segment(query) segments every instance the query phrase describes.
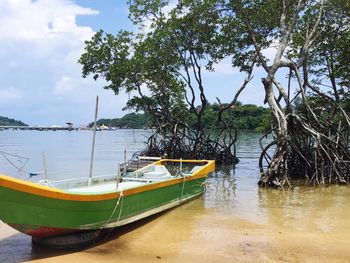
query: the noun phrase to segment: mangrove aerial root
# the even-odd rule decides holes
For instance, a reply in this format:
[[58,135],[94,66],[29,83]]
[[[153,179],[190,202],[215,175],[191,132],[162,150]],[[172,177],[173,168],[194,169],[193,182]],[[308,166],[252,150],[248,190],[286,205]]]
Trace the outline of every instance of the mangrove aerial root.
[[339,184],[346,184],[350,182],[350,159],[349,136],[349,127],[347,122],[339,122],[336,127],[334,123],[318,119],[319,121],[303,118],[301,113],[297,114],[288,114],[287,117],[288,128],[286,132],[287,136],[283,137],[274,135],[271,131],[264,135],[264,139],[269,135],[273,137],[273,141],[267,145],[262,147],[262,151],[259,162],[261,177],[258,185],[272,187],[278,187],[291,186],[290,182],[300,182],[304,184],[316,185]]
[[196,132],[188,130],[182,133],[178,131],[176,134],[168,134],[165,136],[158,131],[155,132],[148,140],[146,149],[141,152],[141,155],[152,156],[158,156],[172,158],[195,159],[211,159],[215,160],[217,164],[235,164],[239,161],[235,154],[235,150],[233,150],[236,137],[231,135],[228,136],[226,130],[225,135],[219,132],[196,133]]

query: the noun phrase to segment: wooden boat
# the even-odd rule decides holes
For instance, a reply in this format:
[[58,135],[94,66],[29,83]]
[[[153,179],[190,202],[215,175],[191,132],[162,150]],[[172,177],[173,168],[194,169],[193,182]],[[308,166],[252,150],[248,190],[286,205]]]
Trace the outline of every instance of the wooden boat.
[[112,178],[94,178],[90,186],[86,182],[44,182],[48,185],[37,184],[6,176],[0,174],[0,220],[19,231],[39,239],[58,236],[85,230],[94,230],[117,227],[146,217],[176,206],[201,194],[204,190],[206,177],[215,167],[215,161],[205,160],[185,160],[163,159],[130,173],[125,174],[120,180],[116,180],[116,176]]

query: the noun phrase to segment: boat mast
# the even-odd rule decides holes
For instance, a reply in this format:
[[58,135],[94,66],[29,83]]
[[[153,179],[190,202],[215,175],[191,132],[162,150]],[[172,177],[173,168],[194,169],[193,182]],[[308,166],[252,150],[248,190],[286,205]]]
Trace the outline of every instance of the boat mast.
[[95,116],[94,120],[93,133],[93,138],[92,147],[91,156],[90,165],[89,176],[88,185],[91,186],[92,176],[93,165],[94,153],[95,142],[96,132],[97,112],[98,114],[98,96],[96,96]]

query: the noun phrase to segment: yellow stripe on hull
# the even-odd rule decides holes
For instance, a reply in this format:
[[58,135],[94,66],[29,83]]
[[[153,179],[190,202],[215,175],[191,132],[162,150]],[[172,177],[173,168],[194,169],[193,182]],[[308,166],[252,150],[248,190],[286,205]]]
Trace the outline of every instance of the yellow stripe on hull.
[[[68,193],[58,189],[47,186],[40,185],[19,179],[17,179],[4,175],[0,175],[0,187],[3,187],[43,197],[62,200],[78,201],[85,202],[109,200],[117,198],[120,196],[120,192],[116,192],[100,194],[78,194]],[[207,160],[188,160],[168,159],[164,159],[151,164],[160,165],[167,162],[199,163],[207,163],[203,168],[198,171],[194,172],[193,175],[187,177],[171,179],[166,181],[162,182],[151,183],[147,185],[133,188],[123,191],[124,196],[132,195],[138,193],[163,187],[174,185],[183,182],[194,180],[205,177],[209,173],[215,169],[215,161]]]

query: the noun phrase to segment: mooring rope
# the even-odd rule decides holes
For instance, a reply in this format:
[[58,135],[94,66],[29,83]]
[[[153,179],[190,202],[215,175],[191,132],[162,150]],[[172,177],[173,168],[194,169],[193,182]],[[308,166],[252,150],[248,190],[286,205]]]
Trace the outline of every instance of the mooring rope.
[[180,203],[182,200],[183,194],[185,182],[185,175],[181,173],[181,175],[183,179],[182,188],[180,198]]
[[207,182],[205,181],[199,185],[202,187],[203,187],[203,192],[206,192],[207,186]]
[[[29,159],[28,157],[25,157],[9,153],[2,151],[0,151],[1,155],[14,167],[21,173],[22,172],[29,174],[31,174],[30,172],[26,171],[23,169],[27,163],[28,163]],[[9,156],[10,156],[18,158],[22,164],[22,161],[20,160],[25,160],[24,164],[21,165],[21,167],[19,167],[11,161],[8,157]]]
[[118,219],[116,222],[119,222],[121,215],[123,207],[123,190],[121,189],[120,191],[119,198],[118,198],[115,206],[111,215],[107,221],[105,225],[108,225],[110,222],[116,210],[119,205],[119,204],[121,200],[121,207],[119,212]]

